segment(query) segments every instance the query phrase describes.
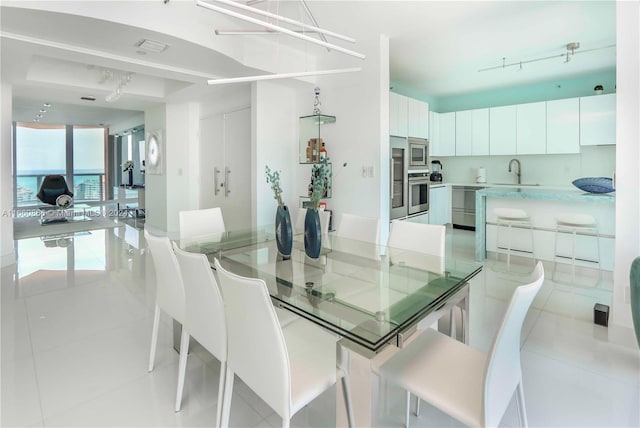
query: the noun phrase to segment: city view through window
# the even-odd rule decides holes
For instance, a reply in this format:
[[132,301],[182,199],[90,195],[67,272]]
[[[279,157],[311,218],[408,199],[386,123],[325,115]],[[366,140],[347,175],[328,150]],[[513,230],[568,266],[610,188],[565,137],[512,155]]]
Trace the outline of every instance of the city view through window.
[[16,128],[15,146],[16,160],[15,170],[16,178],[15,202],[17,207],[36,205],[40,203],[36,196],[43,179],[47,175],[56,174],[63,175],[73,193],[75,202],[105,200],[105,129],[101,127],[73,127],[70,137],[72,144],[67,146],[67,127],[63,125],[59,126],[33,126],[18,124]]

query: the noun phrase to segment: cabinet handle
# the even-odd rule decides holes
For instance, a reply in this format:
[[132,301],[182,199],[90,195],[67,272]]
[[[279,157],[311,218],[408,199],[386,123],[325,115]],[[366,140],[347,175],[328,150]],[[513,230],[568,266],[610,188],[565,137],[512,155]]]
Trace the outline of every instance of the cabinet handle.
[[229,182],[229,175],[231,171],[230,170],[228,167],[225,167],[225,184],[224,182],[225,190],[225,197],[228,197],[229,193],[231,192]]
[[214,195],[218,195],[219,191],[219,184],[218,175],[220,172],[220,170],[216,167],[214,167]]
[[393,191],[394,173],[394,167],[393,158],[391,158],[390,161],[390,173],[391,179],[389,185],[390,183],[390,198],[392,202],[393,200],[394,195]]

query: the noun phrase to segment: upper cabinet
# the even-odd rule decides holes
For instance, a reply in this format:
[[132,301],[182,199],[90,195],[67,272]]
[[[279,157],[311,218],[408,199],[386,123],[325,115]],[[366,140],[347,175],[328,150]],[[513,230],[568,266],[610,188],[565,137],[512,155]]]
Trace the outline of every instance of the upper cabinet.
[[430,111],[429,114],[429,156],[439,156],[438,152],[440,143],[439,137],[440,131],[440,114],[436,112]]
[[472,151],[472,155],[490,155],[490,134],[489,130],[490,124],[490,117],[488,108],[471,110]]
[[546,102],[547,112],[547,125],[546,129],[547,135],[547,148],[546,153],[553,154],[580,153],[579,106],[579,98],[571,98]]
[[510,155],[516,153],[516,105],[498,107],[490,108],[490,155]]
[[412,137],[428,139],[429,135],[429,105],[422,101],[410,98],[408,98],[408,127],[407,136]]
[[391,92],[389,94],[389,100],[390,124],[389,122],[390,135],[401,137],[408,137],[408,97]]
[[516,106],[517,120],[516,126],[517,130],[516,147],[516,153],[520,155],[527,154],[546,154],[546,102],[535,102],[537,103],[520,104]]
[[389,96],[389,112],[390,116],[389,131],[391,136],[421,138],[425,139],[429,138],[429,107],[428,103],[414,99],[390,91]]
[[580,145],[584,146],[593,145],[612,145],[616,143],[616,94],[607,94],[580,98]]
[[455,112],[455,156],[467,156],[472,155],[472,114],[470,110],[466,111],[461,111]]
[[456,152],[456,112],[450,112],[448,113],[443,113],[439,114],[438,119],[439,132],[435,144],[429,144],[433,146],[431,152],[433,156],[455,156]]

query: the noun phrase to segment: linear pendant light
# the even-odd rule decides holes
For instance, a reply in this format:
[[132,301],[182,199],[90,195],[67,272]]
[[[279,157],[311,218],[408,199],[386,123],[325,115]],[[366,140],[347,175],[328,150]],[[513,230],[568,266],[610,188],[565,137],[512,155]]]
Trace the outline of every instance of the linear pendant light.
[[352,51],[331,43],[324,42],[320,40],[307,36],[303,34],[299,34],[294,31],[257,19],[220,7],[211,4],[200,0],[196,0],[196,5],[224,14],[270,29],[319,45],[325,47],[362,59],[366,59],[366,56],[357,52]]
[[[213,1],[241,9],[253,13],[275,19],[279,21],[316,31],[323,34],[346,41],[353,43],[355,43],[355,39],[318,27],[316,22],[312,25],[299,21],[259,9],[231,0],[213,0]],[[304,5],[309,14],[310,12],[305,3]]]
[[277,74],[259,75],[231,78],[213,79],[207,80],[209,85],[236,83],[265,80],[302,77],[321,75],[326,75],[361,71],[361,68],[358,67],[354,68],[334,69],[326,70],[322,70],[303,72],[281,73]]

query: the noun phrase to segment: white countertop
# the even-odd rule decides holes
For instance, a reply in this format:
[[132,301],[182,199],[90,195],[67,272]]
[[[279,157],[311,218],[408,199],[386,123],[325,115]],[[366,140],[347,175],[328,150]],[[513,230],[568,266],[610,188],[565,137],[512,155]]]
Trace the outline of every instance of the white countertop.
[[486,183],[464,182],[430,182],[430,187],[439,187],[448,185],[451,186],[462,186],[484,188],[490,187],[503,188],[543,189],[566,190],[572,190],[580,192],[580,190],[573,186],[565,186],[543,185],[528,185],[526,184],[522,185],[502,183]]

